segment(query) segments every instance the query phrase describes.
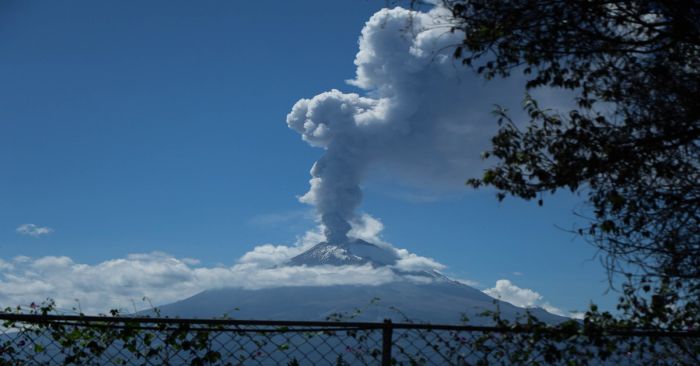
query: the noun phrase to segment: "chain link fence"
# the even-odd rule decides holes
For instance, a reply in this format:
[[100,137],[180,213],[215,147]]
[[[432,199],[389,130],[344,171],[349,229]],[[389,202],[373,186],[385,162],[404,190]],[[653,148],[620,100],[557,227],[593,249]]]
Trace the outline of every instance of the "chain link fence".
[[598,364],[623,365],[700,365],[700,331],[675,332],[587,329],[575,321],[564,327],[536,327],[521,325],[502,327],[456,326],[401,323],[261,321],[234,320],[68,316],[0,313],[0,365],[525,365],[548,364],[575,365]]

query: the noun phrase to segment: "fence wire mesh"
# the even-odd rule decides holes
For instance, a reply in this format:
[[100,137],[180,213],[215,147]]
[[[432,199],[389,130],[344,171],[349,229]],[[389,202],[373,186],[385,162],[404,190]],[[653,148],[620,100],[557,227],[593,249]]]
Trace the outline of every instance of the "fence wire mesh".
[[497,328],[474,330],[422,328],[418,329],[407,327],[394,330],[392,357],[397,364],[414,365],[700,365],[700,343],[698,338],[688,337],[689,334],[648,334],[644,332],[625,331],[618,334],[594,334],[588,335],[576,333],[532,331],[512,329],[505,330]]
[[521,328],[449,326],[401,323],[302,322],[215,320],[34,315],[0,313],[0,365],[401,365],[518,365],[551,364],[573,365],[586,364],[636,365],[640,364],[669,365],[700,365],[700,332],[678,332],[674,333],[631,331],[598,332],[594,334]]

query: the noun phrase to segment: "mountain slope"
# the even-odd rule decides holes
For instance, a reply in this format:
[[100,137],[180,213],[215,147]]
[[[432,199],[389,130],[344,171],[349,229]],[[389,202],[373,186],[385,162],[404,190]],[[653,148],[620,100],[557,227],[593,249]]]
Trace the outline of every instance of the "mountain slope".
[[[400,280],[376,286],[354,285],[275,287],[254,290],[238,288],[225,288],[205,291],[189,298],[158,308],[160,315],[184,317],[220,317],[225,315],[239,319],[284,320],[321,320],[338,313],[350,314],[360,309],[353,320],[366,321],[380,321],[386,318],[394,320],[439,323],[460,323],[463,314],[468,316],[470,324],[489,324],[489,319],[477,315],[487,310],[499,310],[505,319],[514,319],[520,314],[524,314],[526,310],[492,298],[480,291],[464,284],[450,279],[435,271],[420,270],[414,271],[400,270],[394,267],[400,258],[393,248],[385,248],[359,240],[339,245],[322,243],[291,259],[286,266],[308,266],[371,265],[375,267],[390,266]],[[542,320],[552,324],[568,319],[547,312],[541,309],[529,309]]]
[[[351,313],[358,308],[362,312],[353,319],[360,321],[380,321],[387,318],[397,321],[409,320],[419,322],[444,323],[460,323],[462,314],[468,314],[471,324],[488,324],[490,320],[476,316],[481,312],[495,309],[494,300],[498,305],[504,318],[513,319],[519,314],[523,314],[525,310],[504,302],[496,300],[468,286],[454,283],[426,284],[419,284],[408,281],[402,281],[376,286],[342,286],[314,287],[310,286],[269,288],[256,290],[250,290],[235,288],[208,290],[187,299],[159,308],[161,315],[185,317],[220,317],[225,314],[235,319],[293,320],[323,320],[335,313]],[[540,309],[533,309],[534,313],[546,322],[556,323],[567,319],[546,312]]]

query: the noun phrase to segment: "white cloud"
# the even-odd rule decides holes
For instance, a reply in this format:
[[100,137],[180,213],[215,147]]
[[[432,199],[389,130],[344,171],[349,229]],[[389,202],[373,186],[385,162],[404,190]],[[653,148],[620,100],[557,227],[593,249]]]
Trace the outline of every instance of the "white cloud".
[[300,246],[289,246],[281,245],[265,244],[263,245],[257,246],[250,251],[246,253],[239,259],[239,263],[246,264],[252,264],[264,266],[272,266],[284,263],[284,262],[301,253],[305,249]]
[[466,279],[461,278],[457,278],[451,277],[451,279],[471,287],[476,287],[480,285],[481,284],[477,281]]
[[4,260],[0,259],[0,271],[5,270],[10,270],[14,268],[14,267],[11,263]]
[[496,282],[495,287],[484,290],[485,293],[493,297],[510,303],[516,306],[526,308],[538,306],[538,303],[542,300],[542,296],[538,293],[530,289],[521,288],[515,285],[510,281],[506,279],[501,279]]
[[404,249],[396,249],[396,253],[399,255],[399,259],[394,266],[398,270],[410,272],[417,271],[422,271],[441,270],[447,267],[431,258],[424,257],[411,253]]
[[489,288],[483,291],[490,296],[507,302],[519,307],[530,308],[539,307],[553,314],[579,319],[583,318],[584,313],[576,311],[565,311],[552,305],[548,302],[544,300],[543,296],[537,292],[533,290],[525,288],[521,288],[514,284],[510,280],[504,279],[499,279],[493,288]]
[[378,219],[366,213],[364,213],[351,222],[351,229],[348,233],[348,236],[352,238],[359,239],[375,244],[386,247],[391,245],[382,239],[380,235],[384,228],[383,223]]
[[185,263],[189,265],[198,265],[202,262],[200,260],[193,258],[187,258],[188,257],[180,259]]
[[539,305],[539,307],[549,312],[550,313],[562,316],[567,316],[571,317],[571,314],[566,314],[566,312],[559,308],[554,306],[547,302],[543,302],[543,303]]
[[16,228],[16,232],[22,235],[25,235],[33,237],[38,237],[45,236],[51,234],[54,230],[48,227],[41,227],[34,224],[29,223],[27,224],[23,224]]
[[370,265],[356,266],[285,266],[288,260],[324,240],[322,225],[300,236],[294,246],[263,244],[242,255],[234,265],[202,266],[196,258],[178,258],[159,252],[130,254],[124,258],[111,259],[95,264],[79,263],[66,256],[47,256],[35,258],[24,256],[19,256],[6,260],[0,258],[0,308],[41,301],[47,298],[55,299],[62,309],[68,309],[75,305],[75,299],[79,300],[81,309],[88,313],[105,312],[114,307],[133,311],[134,302],[144,309],[149,305],[140,301],[146,296],[156,305],[168,303],[191,296],[206,289],[228,287],[237,287],[253,289],[284,286],[377,285],[402,279],[426,281],[424,277],[399,277],[394,270],[412,271],[442,269],[443,265],[432,259],[415,255],[404,249],[395,248],[381,239],[382,223],[369,215],[363,215],[359,221],[353,223],[353,235],[395,251],[399,259],[395,266],[374,268]]
[[396,280],[396,275],[388,268],[373,268],[369,266],[349,266],[287,267],[265,268],[260,266],[262,261],[243,260],[235,265],[222,267],[201,267],[194,265],[191,260],[176,258],[163,253],[154,252],[143,254],[133,254],[123,258],[113,259],[94,264],[77,263],[70,258],[49,256],[34,258],[23,257],[18,260],[0,261],[0,307],[28,304],[50,298],[55,299],[60,308],[65,309],[73,307],[77,298],[83,311],[89,313],[105,312],[112,308],[133,310],[133,302],[141,303],[140,309],[148,305],[140,302],[146,296],[158,305],[182,299],[209,288],[230,287],[239,287],[252,289],[269,287],[311,285],[322,286],[349,284],[376,285]]
[[447,267],[431,258],[423,257],[409,252],[408,250],[396,248],[382,239],[381,234],[384,228],[383,222],[367,213],[363,213],[355,220],[351,222],[352,229],[348,233],[349,237],[363,240],[377,245],[395,252],[399,259],[393,268],[402,271],[410,272],[421,271],[442,270]]

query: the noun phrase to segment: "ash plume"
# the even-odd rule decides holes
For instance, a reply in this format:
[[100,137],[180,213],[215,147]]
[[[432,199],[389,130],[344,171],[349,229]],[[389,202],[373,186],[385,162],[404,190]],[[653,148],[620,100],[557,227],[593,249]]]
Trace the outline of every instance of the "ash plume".
[[333,90],[297,102],[287,117],[288,126],[301,134],[303,141],[326,150],[311,170],[310,190],[299,199],[303,202],[314,205],[325,231],[327,242],[344,243],[353,221],[357,219],[356,211],[362,200],[361,184],[368,174],[381,170],[404,182],[431,183],[439,182],[461,188],[466,177],[477,172],[476,168],[481,166],[480,152],[484,150],[495,128],[490,112],[495,102],[503,100],[503,92],[483,85],[467,68],[455,63],[451,55],[452,46],[462,41],[460,33],[450,33],[441,20],[444,9],[437,8],[426,13],[396,8],[380,10],[364,25],[359,42],[359,51],[355,57],[356,77],[347,83],[364,90],[364,96]]

